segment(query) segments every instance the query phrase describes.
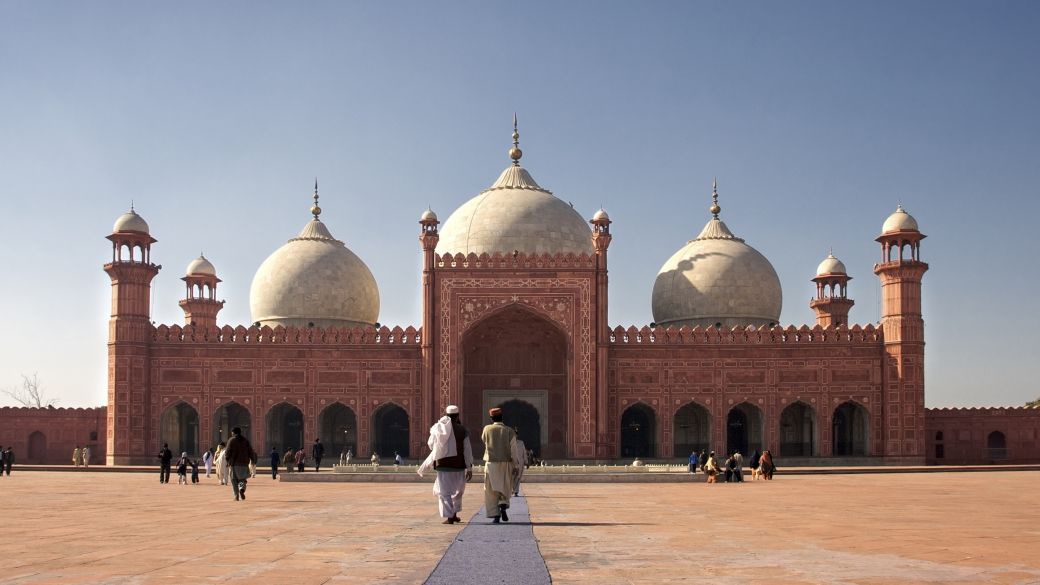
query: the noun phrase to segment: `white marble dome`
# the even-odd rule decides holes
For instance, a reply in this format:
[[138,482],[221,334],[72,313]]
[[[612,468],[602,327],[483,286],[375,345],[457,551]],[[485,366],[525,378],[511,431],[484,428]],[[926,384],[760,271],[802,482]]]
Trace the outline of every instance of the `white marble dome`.
[[316,217],[306,224],[298,236],[290,240],[267,258],[256,272],[250,290],[250,305],[253,322],[271,326],[362,326],[373,325],[377,322],[379,311],[379,295],[376,281],[366,264],[340,241],[335,239],[324,224]]
[[816,273],[817,276],[836,274],[848,274],[845,265],[831,253],[818,266]]
[[130,232],[136,232],[149,234],[149,227],[146,221],[131,208],[129,211],[121,215],[115,222],[113,229],[113,233]]
[[538,185],[527,170],[518,165],[512,165],[504,171],[493,185],[455,210],[443,225],[436,251],[440,253],[511,253],[515,250],[527,253],[557,253],[594,254],[590,227],[574,208]]
[[652,293],[652,309],[657,326],[711,327],[717,325],[725,328],[778,324],[782,306],[782,292],[779,279],[770,262],[758,251],[733,234],[721,220],[714,216],[697,237],[689,242],[664,263],[657,276]]
[[207,275],[216,276],[216,271],[214,265],[202,255],[194,260],[187,266],[186,273],[187,276],[198,275]]
[[896,211],[889,216],[883,224],[882,234],[903,231],[919,231],[919,227],[917,221],[903,209],[901,205],[898,205]]

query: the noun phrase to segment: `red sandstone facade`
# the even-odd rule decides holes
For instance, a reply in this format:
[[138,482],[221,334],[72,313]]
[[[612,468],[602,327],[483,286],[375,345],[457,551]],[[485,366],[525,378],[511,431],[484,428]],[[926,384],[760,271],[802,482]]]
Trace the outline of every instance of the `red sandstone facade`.
[[13,448],[15,455],[15,464],[72,464],[73,450],[77,447],[89,446],[91,450],[91,463],[97,465],[104,464],[106,460],[106,408],[18,408],[6,407],[0,409],[0,446]]

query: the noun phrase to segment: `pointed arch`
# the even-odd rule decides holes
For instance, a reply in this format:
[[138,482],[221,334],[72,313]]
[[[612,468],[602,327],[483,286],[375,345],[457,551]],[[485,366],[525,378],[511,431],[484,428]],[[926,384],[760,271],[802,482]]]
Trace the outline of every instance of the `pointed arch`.
[[387,402],[375,410],[372,415],[372,451],[382,458],[391,458],[397,453],[406,458],[410,456],[409,450],[410,438],[409,428],[410,418],[406,410],[394,402]]
[[760,408],[746,401],[732,407],[727,416],[727,454],[731,454],[737,451],[745,455],[756,451],[761,452],[763,448],[763,416]]
[[651,458],[656,456],[656,443],[657,419],[655,410],[649,405],[640,400],[628,406],[621,415],[620,442],[620,457],[625,458],[642,457]]
[[779,433],[780,439],[780,449],[778,455],[788,457],[807,457],[817,455],[817,448],[818,444],[816,426],[816,412],[809,404],[799,400],[792,403],[785,407],[781,413]]
[[307,444],[304,435],[304,416],[302,411],[298,406],[287,401],[283,401],[272,406],[268,411],[266,417],[266,425],[267,433],[265,447],[265,451],[269,452],[273,447],[282,453],[287,448],[297,449],[304,448]]
[[864,456],[869,455],[869,413],[863,405],[851,400],[843,403],[835,408],[832,418],[833,455],[838,456]]
[[673,456],[682,457],[693,451],[710,450],[711,434],[711,415],[708,409],[695,401],[690,401],[677,410],[673,418]]
[[212,439],[214,444],[227,441],[231,435],[231,429],[238,427],[242,430],[242,436],[251,440],[252,414],[248,408],[235,401],[230,401],[217,407],[214,413]]
[[326,448],[326,452],[336,458],[350,449],[354,454],[358,454],[357,443],[357,418],[355,413],[352,409],[341,402],[336,401],[330,404],[323,409],[319,416],[318,424],[319,436]]
[[160,417],[160,444],[167,443],[177,457],[183,452],[193,457],[198,456],[201,452],[199,445],[199,416],[197,410],[187,402],[179,401],[165,408]]
[[43,463],[47,462],[48,456],[48,452],[47,439],[44,433],[40,431],[34,431],[28,436],[27,447],[27,461],[34,463]]

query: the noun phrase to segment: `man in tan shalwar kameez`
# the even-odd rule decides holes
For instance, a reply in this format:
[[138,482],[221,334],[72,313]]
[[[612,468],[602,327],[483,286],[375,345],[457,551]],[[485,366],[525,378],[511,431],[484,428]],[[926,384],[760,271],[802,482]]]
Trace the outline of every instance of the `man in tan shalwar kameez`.
[[483,427],[482,440],[485,445],[485,483],[484,487],[486,515],[495,523],[509,520],[507,511],[513,489],[514,474],[519,465],[516,456],[516,432],[502,423],[502,409],[495,407],[489,411],[493,423]]

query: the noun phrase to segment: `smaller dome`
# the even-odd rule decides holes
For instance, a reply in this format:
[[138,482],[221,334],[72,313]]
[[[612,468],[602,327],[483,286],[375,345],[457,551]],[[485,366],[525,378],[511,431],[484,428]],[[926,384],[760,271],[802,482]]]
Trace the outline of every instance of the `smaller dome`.
[[899,205],[896,211],[889,216],[883,224],[882,233],[886,233],[904,231],[919,231],[918,222]]
[[818,266],[816,273],[819,276],[837,274],[847,275],[847,271],[844,264],[832,254],[829,254]]
[[113,233],[130,232],[137,232],[149,234],[149,227],[146,221],[134,211],[133,206],[129,211],[121,215],[116,221],[113,228]]
[[592,216],[592,221],[609,220],[609,216],[606,211],[602,207]]
[[428,208],[426,211],[424,211],[420,218],[420,221],[438,221],[438,218],[435,212]]
[[206,275],[215,276],[216,272],[215,268],[211,262],[202,255],[194,260],[187,266],[186,275]]

